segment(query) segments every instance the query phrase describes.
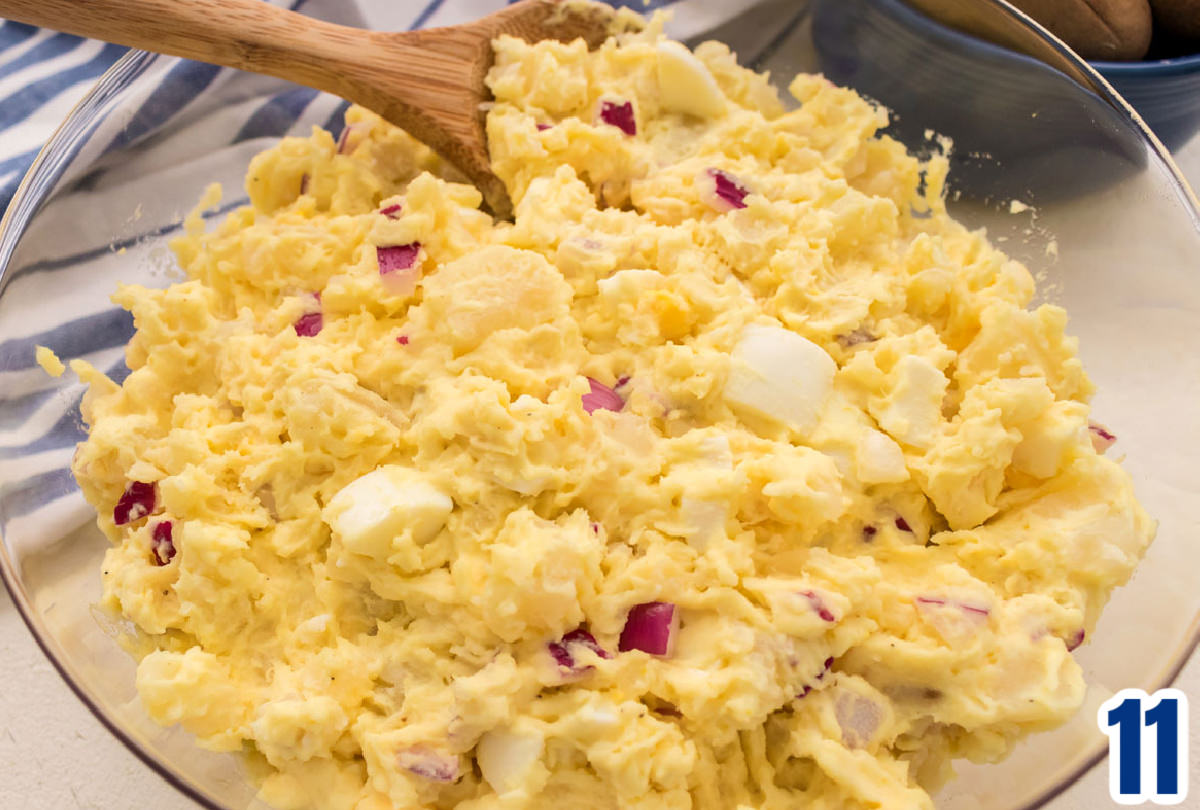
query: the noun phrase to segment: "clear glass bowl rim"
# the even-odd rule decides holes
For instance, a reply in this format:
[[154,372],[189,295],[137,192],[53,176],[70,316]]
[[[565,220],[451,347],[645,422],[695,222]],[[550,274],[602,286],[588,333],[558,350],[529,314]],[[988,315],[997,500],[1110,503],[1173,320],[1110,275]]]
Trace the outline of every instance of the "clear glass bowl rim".
[[[176,58],[132,49],[109,68],[69,113],[38,153],[14,195],[0,223],[0,290],[18,243],[28,225],[45,201],[42,191],[57,180],[72,155],[75,142],[86,136],[92,112],[160,59]],[[108,716],[67,662],[56,656],[50,632],[43,627],[21,584],[5,545],[0,541],[0,576],[13,602],[40,649],[64,681],[98,721],[147,766],[192,801],[209,810],[228,810],[209,799],[168,763],[151,752]],[[1088,78],[1097,94],[1137,130],[1152,153],[1169,173],[1175,189],[1196,227],[1200,231],[1200,201],[1163,144],[1131,106],[1118,93],[1096,67],[1109,68],[1109,63],[1088,63],[1028,15],[1003,0],[983,0],[987,5],[1023,25]],[[1107,748],[1100,745],[1057,783],[1049,785],[1033,800],[1017,810],[1037,810],[1065,791],[1107,756]],[[1174,682],[1200,642],[1200,612],[1191,618],[1183,643],[1174,651],[1158,682],[1147,687],[1162,688]],[[1185,61],[1200,59],[1199,55],[1169,62]]]

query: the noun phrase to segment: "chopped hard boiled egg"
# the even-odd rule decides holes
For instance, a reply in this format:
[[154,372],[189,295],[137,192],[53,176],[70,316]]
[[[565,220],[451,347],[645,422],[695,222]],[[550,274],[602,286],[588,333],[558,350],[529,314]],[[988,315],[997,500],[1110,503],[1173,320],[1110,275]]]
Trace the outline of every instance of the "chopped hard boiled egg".
[[429,483],[421,473],[405,467],[389,465],[370,472],[347,485],[334,496],[323,511],[323,517],[348,550],[384,561],[393,550],[396,543],[404,536],[417,545],[428,543],[442,528],[454,507],[451,498]]
[[937,428],[941,420],[941,408],[948,382],[944,374],[928,360],[919,356],[905,356],[897,363],[892,376],[894,381],[888,394],[873,398],[870,411],[884,429],[900,442],[919,447],[928,447],[935,438]]
[[910,478],[903,453],[899,445],[893,440],[879,431],[867,430],[862,435],[856,449],[856,465],[857,475],[860,481],[870,484],[902,482]]
[[664,40],[657,44],[657,76],[662,105],[667,111],[685,113],[700,117],[713,117],[724,113],[727,104],[725,95],[705,64],[680,43]]
[[482,735],[477,745],[476,756],[483,777],[496,792],[502,796],[528,787],[531,778],[536,776],[544,746],[544,739],[534,731],[517,732],[507,729],[495,729]]
[[744,329],[730,359],[730,372],[724,388],[724,399],[735,408],[782,423],[802,433],[815,425],[828,396],[837,366],[825,350],[803,337],[784,328],[752,324]]

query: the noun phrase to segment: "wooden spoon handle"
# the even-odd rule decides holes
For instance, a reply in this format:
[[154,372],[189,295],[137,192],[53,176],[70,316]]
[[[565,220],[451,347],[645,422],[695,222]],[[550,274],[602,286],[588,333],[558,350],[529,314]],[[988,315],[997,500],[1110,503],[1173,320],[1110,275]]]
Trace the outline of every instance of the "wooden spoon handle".
[[0,17],[147,50],[269,75],[322,90],[370,108],[428,145],[460,169],[478,187],[496,215],[507,216],[511,207],[503,184],[491,171],[480,103],[489,96],[484,79],[492,60],[490,41],[503,32],[533,40],[551,37],[569,41],[578,37],[595,46],[609,34],[614,15],[610,6],[573,0],[521,0],[473,23],[442,29],[395,33],[374,32],[318,21],[258,0],[0,0]]
[[467,26],[434,32],[384,33],[330,24],[256,0],[0,0],[0,17],[151,51],[268,75],[322,90],[368,107],[433,147],[477,183],[496,213],[508,213],[506,189],[491,172],[478,105],[483,96],[483,76],[490,62],[489,40],[520,7],[553,8],[560,0],[526,0],[508,8],[502,17],[478,28]]
[[155,52],[182,57],[273,76],[342,95],[347,95],[343,77],[348,56],[359,52],[358,44],[372,33],[324,22],[256,0],[0,0],[0,17]]

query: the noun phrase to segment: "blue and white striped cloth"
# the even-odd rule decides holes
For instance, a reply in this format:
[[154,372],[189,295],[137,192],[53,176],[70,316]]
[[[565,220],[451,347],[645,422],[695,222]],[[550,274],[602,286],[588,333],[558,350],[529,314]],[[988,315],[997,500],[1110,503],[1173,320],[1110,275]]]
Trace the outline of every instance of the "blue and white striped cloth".
[[[4,20],[0,24],[0,151],[0,213],[4,210],[42,145],[84,94],[128,49]],[[268,0],[319,18],[355,26],[384,20],[389,28],[404,29],[450,25],[469,20],[503,7],[506,0],[428,0],[421,2],[382,0]],[[137,114],[145,119],[142,134],[151,134],[189,107],[242,96],[240,82],[217,81],[218,76],[234,74],[207,64],[181,63]],[[259,108],[240,111],[247,117],[245,130],[238,132],[240,138],[283,134],[317,96],[314,91],[297,90],[287,94],[260,98]],[[614,5],[628,5],[644,12],[670,6],[687,7],[684,24],[673,29],[674,34],[688,37],[727,20],[751,2],[746,0],[608,0]]]
[[[128,49],[115,45],[89,40],[6,20],[0,26],[0,160],[0,212],[6,208],[25,173],[47,139],[84,94]],[[230,77],[235,74],[209,65],[185,62],[172,71],[135,114],[142,122],[133,130],[147,136],[196,104],[243,96],[236,87],[215,80],[223,73]],[[292,0],[278,3],[324,19],[360,26],[364,21],[356,3],[337,0]],[[263,97],[258,110],[249,111],[246,123],[257,129],[285,132],[287,110],[295,110],[299,100]],[[446,3],[430,3],[430,12]],[[419,24],[421,13],[414,13],[413,22]]]
[[[83,385],[67,379],[53,381],[34,364],[34,346],[47,345],[63,358],[84,357],[119,382],[127,374],[122,350],[132,333],[131,317],[108,302],[112,282],[132,260],[156,259],[151,248],[180,226],[177,188],[200,189],[213,180],[230,190],[241,188],[241,175],[250,158],[277,137],[308,131],[297,123],[317,121],[336,134],[341,128],[345,102],[312,90],[196,62],[159,59],[139,81],[146,91],[114,115],[113,132],[97,145],[96,170],[53,200],[22,238],[38,261],[7,270],[6,306],[0,306],[0,534],[9,542],[48,543],[58,538],[41,534],[45,525],[58,535],[91,519],[68,469],[74,444],[85,436],[77,411]],[[4,21],[0,31],[0,210],[6,209],[39,149],[87,90],[126,52],[125,48]],[[457,24],[504,7],[506,0],[266,0],[332,22],[394,30]],[[794,0],[606,0],[645,11],[670,6],[680,11],[669,33],[683,39],[714,30],[752,5],[773,6],[774,19],[789,19],[808,4]],[[751,64],[781,43],[780,26],[753,25],[742,44],[744,61]],[[115,240],[111,218],[93,216],[96,205],[138,211],[126,237]],[[137,164],[105,162],[104,154],[136,144]],[[246,202],[244,198],[227,200],[214,216]],[[213,152],[212,143],[229,145]]]

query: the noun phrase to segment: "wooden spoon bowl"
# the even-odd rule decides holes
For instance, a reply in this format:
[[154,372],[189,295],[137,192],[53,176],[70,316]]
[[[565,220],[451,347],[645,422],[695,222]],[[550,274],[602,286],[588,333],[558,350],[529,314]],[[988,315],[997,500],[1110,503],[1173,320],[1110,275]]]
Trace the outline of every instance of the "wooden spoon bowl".
[[329,92],[366,107],[411,133],[460,169],[480,190],[495,216],[509,218],[512,206],[502,182],[491,172],[481,104],[491,97],[484,80],[493,60],[491,41],[503,33],[531,41],[583,39],[593,48],[618,29],[618,17],[609,6],[587,0],[521,0],[500,11],[464,25],[407,32],[376,32],[323,22],[255,0],[0,0],[0,17],[147,50],[273,76]]

